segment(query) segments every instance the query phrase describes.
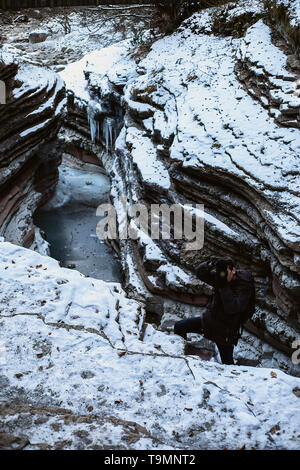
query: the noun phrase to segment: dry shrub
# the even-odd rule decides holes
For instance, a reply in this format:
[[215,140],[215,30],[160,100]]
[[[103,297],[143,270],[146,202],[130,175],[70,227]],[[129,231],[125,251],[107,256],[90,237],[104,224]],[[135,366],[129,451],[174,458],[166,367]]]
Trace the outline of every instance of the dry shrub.
[[297,26],[292,26],[291,23],[290,13],[284,4],[279,4],[272,0],[267,0],[264,2],[264,6],[268,14],[269,19],[274,23],[278,30],[291,45],[293,48],[294,52],[300,55],[300,28]]

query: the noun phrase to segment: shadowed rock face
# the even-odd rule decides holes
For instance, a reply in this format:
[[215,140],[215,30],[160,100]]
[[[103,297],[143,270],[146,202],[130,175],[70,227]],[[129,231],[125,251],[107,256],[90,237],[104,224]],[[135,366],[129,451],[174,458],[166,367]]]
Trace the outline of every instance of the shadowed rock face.
[[6,104],[0,106],[0,116],[1,122],[0,139],[0,233],[8,240],[29,248],[34,240],[34,227],[32,223],[32,215],[38,206],[47,201],[51,196],[57,181],[58,175],[57,168],[60,162],[60,155],[56,146],[54,139],[61,124],[65,99],[64,85],[61,79],[51,72],[27,64],[15,65],[8,60],[0,65],[0,79],[6,83]]
[[[164,316],[163,323],[169,323],[169,319],[199,313],[199,307],[207,302],[212,290],[195,279],[193,272],[198,263],[209,256],[232,257],[240,267],[253,270],[257,287],[257,309],[248,330],[290,356],[293,342],[299,335],[300,271],[300,236],[299,227],[300,187],[298,162],[300,141],[298,126],[299,94],[297,90],[298,70],[289,68],[284,48],[274,43],[270,27],[260,20],[249,28],[245,38],[214,37],[210,28],[211,18],[195,14],[178,32],[155,43],[147,57],[134,65],[136,72],[123,73],[123,82],[118,79],[118,62],[99,75],[94,69],[92,79],[86,74],[91,93],[90,107],[104,96],[112,96],[112,103],[120,101],[125,111],[124,124],[112,152],[106,156],[106,164],[112,171],[112,199],[116,202],[125,193],[128,208],[136,203],[176,204],[197,203],[205,205],[205,241],[203,250],[196,252],[185,250],[185,241],[156,241],[139,233],[136,241],[120,240],[127,290],[133,297],[146,300],[150,310]],[[80,148],[91,147],[87,140],[79,137],[87,134],[87,111],[82,101],[79,109],[76,100],[71,105],[72,119],[67,123],[75,132],[72,138]],[[260,78],[252,88],[246,72],[251,69]],[[118,210],[119,221],[124,215],[124,207]],[[124,95],[121,101],[116,98],[117,91]],[[173,299],[173,307],[166,301],[166,297]],[[100,155],[102,151],[94,145],[94,151]],[[291,119],[285,119],[290,112]]]

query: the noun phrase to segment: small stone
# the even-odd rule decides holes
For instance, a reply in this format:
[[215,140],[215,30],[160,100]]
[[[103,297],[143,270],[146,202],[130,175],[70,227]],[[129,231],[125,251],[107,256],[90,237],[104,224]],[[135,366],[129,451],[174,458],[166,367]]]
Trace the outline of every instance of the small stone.
[[299,387],[295,387],[293,390],[293,394],[294,393],[296,397],[300,397],[300,388]]
[[34,422],[34,424],[38,425],[46,423],[49,419],[49,417],[39,417],[41,418],[37,418]]
[[89,371],[84,371],[81,373],[81,377],[84,379],[89,379],[94,377],[96,375],[93,372]]
[[49,34],[44,31],[34,31],[36,32],[31,32],[29,35],[29,42],[32,44],[43,42],[47,39],[48,35]]

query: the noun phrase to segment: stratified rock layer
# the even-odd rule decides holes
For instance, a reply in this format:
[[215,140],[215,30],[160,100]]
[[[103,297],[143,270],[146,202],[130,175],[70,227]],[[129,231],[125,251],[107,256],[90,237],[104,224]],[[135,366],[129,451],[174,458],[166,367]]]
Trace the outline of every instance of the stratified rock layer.
[[0,234],[10,241],[27,247],[32,245],[34,238],[34,228],[32,222],[32,215],[38,206],[48,200],[51,196],[58,177],[57,167],[60,162],[60,155],[57,150],[54,140],[60,126],[65,102],[64,84],[60,78],[51,72],[27,64],[13,65],[8,57],[5,62],[0,65],[0,79],[6,83],[6,104],[0,106],[1,127],[0,132]]
[[[188,27],[182,27],[182,32],[155,43],[150,53],[138,66],[139,77],[127,86],[125,96],[127,111],[124,130],[117,141],[118,164],[124,179],[137,182],[130,188],[133,201],[181,203],[204,203],[206,214],[204,250],[197,253],[187,252],[181,243],[159,243],[163,256],[185,269],[193,269],[202,258],[209,255],[232,257],[241,266],[251,269],[256,276],[258,291],[257,311],[253,321],[257,332],[263,329],[286,354],[299,333],[300,275],[299,257],[300,253],[299,205],[300,199],[299,157],[300,139],[298,120],[300,101],[296,86],[299,75],[286,70],[286,55],[272,43],[269,27],[260,21],[249,29],[245,39],[238,40],[193,34]],[[266,81],[278,80],[279,114],[275,122],[262,105],[252,100],[248,93],[239,83],[234,73],[236,61],[245,65],[252,60]],[[156,278],[156,283],[168,285],[167,278],[162,276],[171,270],[156,266],[150,279]],[[189,23],[192,27],[202,18],[196,15]],[[152,158],[152,173],[144,164]],[[140,104],[147,108],[147,114],[138,111]],[[146,258],[140,247],[136,250]],[[284,118],[290,112],[290,122]],[[169,284],[169,292],[176,289]]]

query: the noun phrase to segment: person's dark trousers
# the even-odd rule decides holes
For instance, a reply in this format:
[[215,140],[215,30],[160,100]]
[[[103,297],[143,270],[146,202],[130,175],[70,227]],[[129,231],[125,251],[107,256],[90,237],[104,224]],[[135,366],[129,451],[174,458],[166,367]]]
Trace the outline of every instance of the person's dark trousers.
[[174,333],[186,339],[186,334],[189,333],[196,333],[201,334],[203,333],[202,318],[200,317],[189,318],[191,319],[182,320],[180,321],[175,323],[174,328]]
[[233,353],[234,345],[230,344],[225,345],[216,343],[220,354],[221,359],[223,364],[225,364],[229,365],[234,364],[233,357]]
[[[174,333],[179,335],[185,339],[187,334],[188,333],[192,333],[203,334],[202,317],[196,317],[180,321],[175,323],[174,328]],[[234,364],[233,357],[233,353],[234,345],[230,344],[223,345],[217,343],[217,345],[220,355],[223,364],[228,364],[226,365]]]

